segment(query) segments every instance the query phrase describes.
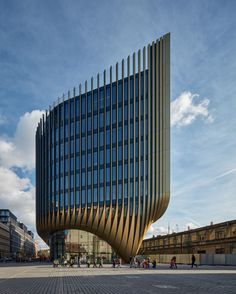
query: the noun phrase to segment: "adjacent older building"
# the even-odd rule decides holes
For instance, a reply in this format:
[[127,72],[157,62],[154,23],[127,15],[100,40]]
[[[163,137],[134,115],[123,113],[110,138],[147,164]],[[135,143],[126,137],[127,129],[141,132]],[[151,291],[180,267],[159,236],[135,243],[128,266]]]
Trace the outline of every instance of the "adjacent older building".
[[0,258],[10,257],[10,231],[8,226],[0,222]]
[[190,253],[198,254],[236,254],[236,220],[234,220],[225,222],[211,225],[195,229],[185,231],[177,233],[174,233],[162,236],[157,236],[143,241],[139,251],[140,254],[150,255],[151,254],[192,254]]
[[8,227],[10,236],[10,256],[14,259],[27,259],[35,257],[35,253],[34,234],[30,231],[29,231],[25,225],[17,220],[17,218],[10,210],[6,209],[0,209],[0,223],[1,223]]
[[68,100],[64,96],[43,115],[36,132],[36,221],[38,234],[50,245],[52,257],[58,257],[66,254],[65,235],[67,230],[77,229],[94,234],[110,244],[119,256],[126,260],[135,255],[140,247],[143,237],[152,223],[162,216],[168,206],[170,191],[170,33],[162,37],[133,55],[115,66],[115,71],[110,67],[108,76],[105,70],[102,79],[98,73],[96,83],[92,77],[90,86],[86,81],[84,87],[79,86],[79,91],[74,88],[73,92],[68,92]]

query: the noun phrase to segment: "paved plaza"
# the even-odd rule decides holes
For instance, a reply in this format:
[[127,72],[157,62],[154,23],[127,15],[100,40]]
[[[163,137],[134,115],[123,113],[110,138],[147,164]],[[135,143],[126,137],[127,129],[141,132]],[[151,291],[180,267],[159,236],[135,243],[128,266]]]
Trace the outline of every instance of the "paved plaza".
[[73,267],[75,268],[53,268],[51,264],[41,264],[37,263],[25,264],[19,264],[9,263],[7,264],[0,264],[0,294],[15,294],[20,293],[24,294],[51,293],[59,294],[66,293],[99,293],[103,294],[110,293],[110,294],[117,293],[159,293],[163,294],[176,293],[196,293],[219,294],[236,293],[236,267],[231,267],[201,266],[196,269],[192,269],[186,265],[179,265],[177,269],[169,269],[167,265],[158,265],[157,269],[138,269],[125,266],[113,269],[110,265],[105,265],[104,268],[87,268],[83,265],[82,268]]

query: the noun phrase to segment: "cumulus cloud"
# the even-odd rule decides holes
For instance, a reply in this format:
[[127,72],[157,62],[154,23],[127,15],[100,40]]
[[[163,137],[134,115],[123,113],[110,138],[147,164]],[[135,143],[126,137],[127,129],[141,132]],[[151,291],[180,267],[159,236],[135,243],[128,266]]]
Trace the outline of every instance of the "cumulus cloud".
[[15,134],[13,138],[0,138],[0,162],[1,166],[10,168],[15,166],[24,169],[30,170],[34,169],[35,163],[35,133],[37,125],[44,111],[37,110],[33,110],[35,111],[25,113],[20,119],[17,126]]
[[35,163],[35,135],[36,127],[44,111],[34,110],[34,111],[25,113],[19,120],[15,134],[12,138],[0,137],[0,207],[9,209],[17,216],[18,220],[24,222],[30,229],[35,228],[35,188],[29,177],[23,175],[19,176],[19,170],[24,173],[26,170],[33,175]]
[[194,122],[197,118],[201,118],[206,121],[208,122],[212,122],[213,120],[212,116],[210,114],[208,109],[209,103],[209,99],[203,98],[205,99],[199,99],[199,95],[197,94],[192,94],[192,93],[188,91],[186,92],[182,92],[175,100],[171,102],[171,125],[174,126],[179,126],[179,127],[188,125]]

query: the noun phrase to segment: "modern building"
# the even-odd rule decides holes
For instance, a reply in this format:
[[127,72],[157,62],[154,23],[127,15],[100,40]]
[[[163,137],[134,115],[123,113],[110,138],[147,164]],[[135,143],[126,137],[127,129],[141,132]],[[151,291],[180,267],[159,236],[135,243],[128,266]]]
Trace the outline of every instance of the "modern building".
[[10,236],[9,227],[6,225],[0,222],[0,259],[8,257],[10,257]]
[[128,57],[126,63],[116,64],[115,68],[110,67],[109,75],[104,71],[102,81],[98,73],[96,81],[92,78],[90,86],[85,82],[84,91],[79,85],[79,91],[68,92],[68,97],[60,99],[43,116],[38,125],[36,135],[36,221],[38,234],[50,245],[52,258],[67,254],[64,242],[67,230],[77,230],[89,232],[107,242],[119,256],[126,260],[135,255],[140,247],[143,237],[152,223],[162,216],[168,206],[170,190],[170,34],[167,34],[141,50]]
[[216,224],[211,224],[208,226],[203,227],[189,230],[177,233],[174,233],[162,236],[157,236],[143,241],[139,251],[140,254],[148,255],[153,254],[220,254],[236,254],[236,220],[234,220]]
[[6,209],[0,209],[0,223],[1,223],[8,227],[8,228],[10,235],[10,256],[14,259],[22,259],[26,260],[30,258],[34,258],[35,256],[34,234],[30,231],[29,231],[25,225],[17,220],[17,218],[10,210]]

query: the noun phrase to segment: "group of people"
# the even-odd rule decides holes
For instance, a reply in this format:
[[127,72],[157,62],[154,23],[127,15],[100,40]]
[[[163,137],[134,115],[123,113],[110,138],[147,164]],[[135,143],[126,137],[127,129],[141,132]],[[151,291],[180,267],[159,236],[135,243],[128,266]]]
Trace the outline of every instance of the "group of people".
[[[176,255],[175,257],[174,255],[171,259],[170,264],[170,268],[172,269],[174,269],[172,268],[177,269]],[[196,260],[196,258],[194,254],[192,254],[191,259],[191,268],[193,268],[193,266],[197,267]]]
[[[79,269],[81,266],[81,260],[79,256],[75,258],[76,259],[71,258],[68,260],[63,257],[65,256],[62,256],[62,257],[58,259],[54,259],[53,261],[53,265],[54,269],[56,267],[62,266],[63,267],[72,267],[76,264]],[[97,258],[99,259],[95,258],[93,260],[93,268],[97,267],[102,268],[103,266],[103,258],[101,257]],[[91,263],[90,262],[90,258],[88,257],[86,257],[86,264],[89,269]]]
[[113,268],[117,267],[117,268],[121,267],[121,259],[119,258],[113,258],[112,262],[112,266]]
[[[157,264],[156,260],[154,259],[151,263],[150,258],[144,259],[142,261],[139,259],[134,257],[130,257],[130,268],[134,268],[132,267],[139,268],[156,268]],[[69,260],[67,260],[63,257],[59,259],[54,259],[53,264],[54,268],[59,266],[69,267],[73,267],[77,262],[77,267],[81,267],[80,257],[77,257],[76,260],[72,258]],[[103,259],[104,258],[101,257],[97,258],[93,258],[93,268],[98,268],[96,267],[102,268],[103,266]],[[173,256],[170,261],[170,265],[169,268],[173,269],[177,269],[177,260],[176,256]],[[112,266],[113,268],[117,267],[121,267],[121,258],[113,258],[112,262]],[[194,254],[192,254],[191,261],[191,268],[193,268],[193,266],[197,267],[196,260],[196,258]],[[91,266],[90,259],[88,256],[86,259],[86,264],[88,268]]]

